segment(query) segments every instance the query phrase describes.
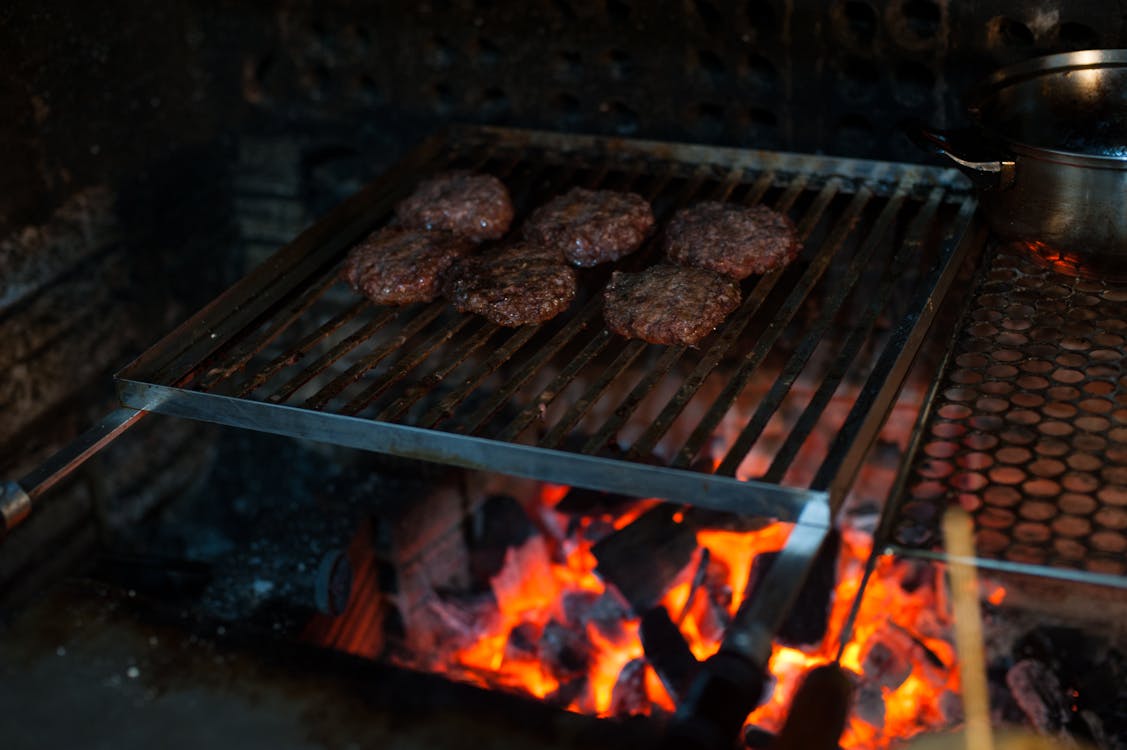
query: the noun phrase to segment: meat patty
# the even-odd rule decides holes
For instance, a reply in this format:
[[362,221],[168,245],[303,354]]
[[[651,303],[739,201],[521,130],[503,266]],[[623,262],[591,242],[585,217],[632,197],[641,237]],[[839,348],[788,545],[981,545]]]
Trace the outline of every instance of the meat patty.
[[397,205],[395,211],[398,222],[403,226],[420,229],[433,229],[450,231],[477,242],[500,238],[509,230],[513,216],[513,207],[508,190],[500,180],[490,175],[472,173],[465,171],[451,171],[422,182],[412,194]]
[[604,318],[610,330],[628,338],[637,338],[651,343],[694,345],[717,327],[741,303],[741,293],[738,284],[730,277],[705,269],[668,265],[656,265],[637,273],[614,272],[604,292]]
[[764,206],[746,207],[730,203],[704,202],[678,212],[667,226],[663,241],[666,258],[679,265],[706,268],[741,280],[753,274],[764,274],[787,265],[797,257],[801,249],[795,226],[788,217]]
[[574,188],[565,194],[557,197],[535,210],[524,225],[523,232],[525,238],[559,248],[569,262],[581,267],[588,267],[618,259],[637,250],[653,228],[654,218],[649,202],[637,194],[604,190],[594,191],[581,188]]
[[456,260],[474,251],[475,245],[467,239],[448,232],[436,232],[414,229],[385,228],[374,232],[350,250],[342,270],[342,276],[355,290],[380,304],[395,305],[431,301],[439,295],[444,274]]
[[567,308],[576,295],[576,271],[564,263],[556,249],[525,241],[502,249],[460,260],[451,270],[443,290],[445,295],[459,311],[476,313],[499,325],[512,327],[549,320]]

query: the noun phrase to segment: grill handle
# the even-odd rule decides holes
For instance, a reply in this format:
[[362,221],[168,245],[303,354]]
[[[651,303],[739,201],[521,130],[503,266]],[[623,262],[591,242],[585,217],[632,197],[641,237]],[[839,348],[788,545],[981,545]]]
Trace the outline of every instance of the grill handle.
[[920,120],[905,120],[900,126],[915,145],[924,150],[947,158],[973,181],[976,187],[983,190],[1004,190],[1013,186],[1016,174],[1016,164],[1014,159],[1000,148],[993,148],[972,130],[940,130],[932,128]]
[[87,460],[139,421],[148,411],[122,407],[106,415],[94,426],[76,438],[18,481],[8,481],[0,484],[0,539],[27,518],[42,495],[69,475]]

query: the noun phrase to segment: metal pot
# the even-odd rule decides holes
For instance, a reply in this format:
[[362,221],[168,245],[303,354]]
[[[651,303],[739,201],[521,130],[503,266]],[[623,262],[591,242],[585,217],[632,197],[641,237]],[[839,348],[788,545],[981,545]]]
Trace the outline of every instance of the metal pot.
[[922,126],[909,126],[910,135],[922,146],[948,157],[982,189],[980,204],[992,229],[1001,239],[1023,241],[1043,255],[1083,275],[1122,276],[1127,269],[1127,50],[1091,50],[1041,57],[999,70],[972,90],[966,105],[975,127],[968,131],[938,131]]

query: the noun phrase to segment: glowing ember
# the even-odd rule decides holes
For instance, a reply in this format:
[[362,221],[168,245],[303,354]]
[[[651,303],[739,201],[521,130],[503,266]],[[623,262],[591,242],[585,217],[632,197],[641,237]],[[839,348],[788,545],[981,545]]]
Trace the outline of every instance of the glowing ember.
[[[603,716],[673,711],[674,703],[655,671],[646,663],[637,621],[595,573],[596,561],[591,550],[595,527],[622,528],[655,502],[641,503],[618,517],[568,519],[552,510],[567,488],[548,487],[543,490],[537,525],[548,532],[507,551],[504,565],[491,582],[497,613],[471,643],[454,645],[437,659],[441,672],[488,687],[519,691],[563,705],[571,710]],[[859,700],[877,704],[855,710],[841,742],[844,748],[880,748],[923,731],[945,728],[957,722],[958,677],[944,622],[936,615],[946,609],[933,568],[918,568],[918,564],[883,558],[871,580],[842,663],[859,677]],[[781,549],[790,530],[789,524],[775,524],[750,532],[703,530],[697,532],[698,554],[661,601],[699,660],[718,650],[725,625],[742,600],[755,555]],[[865,534],[845,532],[830,625],[821,646],[808,651],[776,646],[769,665],[775,681],[770,698],[749,717],[749,722],[769,730],[779,729],[798,681],[812,667],[832,660],[849,608],[858,589],[871,542]],[[991,602],[1000,602],[1005,592],[999,588],[987,593]],[[579,618],[570,610],[577,601],[589,608]],[[932,574],[932,580],[920,581],[921,572]]]

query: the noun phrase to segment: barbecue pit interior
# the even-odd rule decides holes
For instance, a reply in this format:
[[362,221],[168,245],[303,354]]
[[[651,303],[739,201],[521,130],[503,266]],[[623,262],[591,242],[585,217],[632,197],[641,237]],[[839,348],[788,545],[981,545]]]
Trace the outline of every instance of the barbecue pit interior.
[[[1071,259],[1048,248],[998,244],[975,217],[975,191],[959,173],[921,153],[898,129],[910,117],[948,128],[966,124],[960,95],[992,69],[1049,52],[1127,46],[1121,10],[1115,3],[951,3],[922,0],[686,2],[433,0],[419,3],[38,5],[19,1],[0,11],[0,96],[8,113],[0,133],[0,506],[21,511],[27,478],[50,479],[0,541],[0,735],[6,747],[104,746],[439,747],[654,747],[670,742],[708,659],[724,649],[763,653],[762,698],[730,738],[734,747],[778,747],[796,688],[815,666],[839,662],[852,682],[840,747],[885,748],[961,728],[964,717],[939,522],[947,504],[960,504],[974,516],[993,723],[1099,748],[1127,748],[1127,435],[1123,284],[1079,277]],[[392,309],[365,302],[338,277],[344,254],[424,179],[451,169],[480,170],[506,183],[517,211],[511,237],[534,209],[573,187],[636,191],[652,204],[659,233],[677,209],[708,199],[770,206],[794,220],[803,250],[787,269],[741,282],[741,307],[695,347],[649,345],[605,331],[599,304],[612,265],[581,269],[572,307],[541,326],[507,329],[437,302]],[[78,468],[54,473],[51,457],[94,427],[104,439]],[[635,271],[659,261],[658,233],[613,268]],[[751,646],[729,634],[770,620],[769,634]]]

